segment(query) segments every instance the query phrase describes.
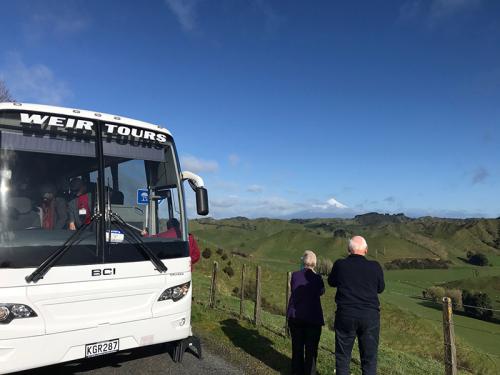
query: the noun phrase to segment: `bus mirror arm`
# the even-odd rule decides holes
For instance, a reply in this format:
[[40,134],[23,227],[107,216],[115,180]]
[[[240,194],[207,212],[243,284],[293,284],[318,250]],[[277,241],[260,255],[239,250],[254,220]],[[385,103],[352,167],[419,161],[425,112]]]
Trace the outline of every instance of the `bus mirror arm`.
[[194,173],[188,171],[184,171],[181,173],[181,177],[182,181],[187,180],[189,184],[195,193],[196,195],[196,201],[197,211],[198,215],[205,216],[209,214],[208,194],[207,190],[204,186],[204,182],[202,178]]

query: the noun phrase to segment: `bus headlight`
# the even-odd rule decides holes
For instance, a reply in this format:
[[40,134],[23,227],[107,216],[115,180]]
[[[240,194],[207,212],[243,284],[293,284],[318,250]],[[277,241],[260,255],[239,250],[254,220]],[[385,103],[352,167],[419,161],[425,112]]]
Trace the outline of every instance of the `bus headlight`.
[[0,306],[0,322],[6,321],[9,317],[10,313],[10,311],[7,307],[3,306]]
[[9,323],[14,319],[28,318],[32,317],[36,317],[37,315],[29,306],[22,304],[0,304],[0,323]]
[[181,299],[188,293],[190,286],[190,282],[187,282],[167,289],[161,294],[158,300],[158,301],[162,301],[171,299],[175,302]]

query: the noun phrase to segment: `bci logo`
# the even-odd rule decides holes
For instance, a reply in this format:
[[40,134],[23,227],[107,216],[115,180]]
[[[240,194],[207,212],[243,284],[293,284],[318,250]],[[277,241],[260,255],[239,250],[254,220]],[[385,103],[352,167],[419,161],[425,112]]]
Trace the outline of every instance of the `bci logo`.
[[102,269],[94,269],[91,271],[91,275],[94,276],[104,276],[115,275],[116,273],[116,269],[114,268],[106,268]]

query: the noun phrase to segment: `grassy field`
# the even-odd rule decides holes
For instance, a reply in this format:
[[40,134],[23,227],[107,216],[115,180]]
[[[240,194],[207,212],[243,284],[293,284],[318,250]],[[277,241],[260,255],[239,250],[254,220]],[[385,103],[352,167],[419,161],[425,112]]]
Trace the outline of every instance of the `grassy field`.
[[[322,220],[303,223],[263,219],[262,220],[232,220],[214,221],[209,224],[194,222],[191,227],[202,248],[212,248],[212,258],[202,260],[197,266],[195,274],[195,302],[199,302],[198,328],[211,333],[207,336],[220,335],[220,341],[231,346],[228,335],[240,325],[254,329],[248,322],[236,320],[233,314],[239,311],[238,299],[234,295],[234,288],[239,287],[241,264],[248,265],[247,279],[254,280],[256,264],[262,267],[262,293],[266,327],[252,334],[264,337],[280,354],[284,366],[288,366],[290,342],[283,337],[286,272],[297,270],[300,256],[307,248],[315,250],[319,255],[333,260],[345,255],[346,239],[332,236],[333,228],[341,227],[349,233],[365,233],[369,243],[371,257],[375,258],[374,247],[380,263],[401,257],[419,257],[426,258],[439,253],[450,262],[451,268],[444,270],[397,270],[385,272],[387,288],[381,299],[381,343],[380,364],[383,374],[442,373],[442,345],[441,307],[418,298],[424,289],[430,286],[443,284],[455,287],[486,290],[498,302],[500,270],[497,251],[485,243],[493,243],[495,237],[476,237],[500,228],[495,223],[463,224],[439,222],[430,234],[429,224],[409,223],[385,223],[380,227],[351,222]],[[463,368],[479,374],[500,374],[500,325],[455,314],[455,326],[459,364]],[[211,321],[212,327],[206,327],[202,320],[216,313],[204,307],[208,297],[211,266],[214,260],[218,261],[221,269],[230,264],[235,272],[233,278],[220,272],[218,290],[220,319]],[[481,243],[493,266],[480,268],[467,265],[461,258],[470,247],[462,242],[462,249],[450,248],[448,240],[457,236],[468,243]],[[321,343],[324,353],[320,355],[322,373],[329,373],[334,360],[332,354],[334,333],[325,326]],[[333,323],[335,289],[329,288],[322,300],[327,326]],[[261,361],[260,355],[252,352],[251,345],[242,343],[247,353]],[[252,310],[251,301],[246,303],[246,315],[250,317]],[[224,249],[225,260],[215,252],[218,248]],[[248,256],[231,256],[231,251],[237,251]],[[284,367],[277,368],[271,367],[276,372],[284,371]],[[360,369],[354,362],[354,374]],[[417,236],[411,234],[418,228]],[[462,233],[466,224],[467,233]]]

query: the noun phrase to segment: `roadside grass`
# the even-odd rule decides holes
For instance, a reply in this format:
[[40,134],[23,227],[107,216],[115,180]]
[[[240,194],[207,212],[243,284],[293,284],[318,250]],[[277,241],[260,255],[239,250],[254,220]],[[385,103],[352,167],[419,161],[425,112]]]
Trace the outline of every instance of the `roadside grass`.
[[[195,333],[200,336],[205,343],[214,350],[228,354],[228,358],[234,363],[243,367],[246,373],[253,374],[267,374],[271,373],[288,374],[290,369],[291,353],[291,340],[284,335],[283,325],[284,321],[283,316],[278,316],[264,311],[262,315],[262,325],[258,329],[253,325],[248,314],[240,320],[234,311],[238,302],[235,298],[223,296],[219,301],[219,306],[215,309],[211,309],[205,304],[199,303],[193,304],[193,325]],[[393,375],[412,374],[442,374],[444,370],[443,366],[438,360],[422,358],[418,356],[389,348],[382,341],[379,352],[379,373]],[[334,374],[334,333],[325,327],[322,334],[318,356],[318,374]],[[361,374],[359,358],[359,353],[355,346],[351,368],[351,372],[356,375]],[[252,307],[251,303],[246,303],[246,312]]]

